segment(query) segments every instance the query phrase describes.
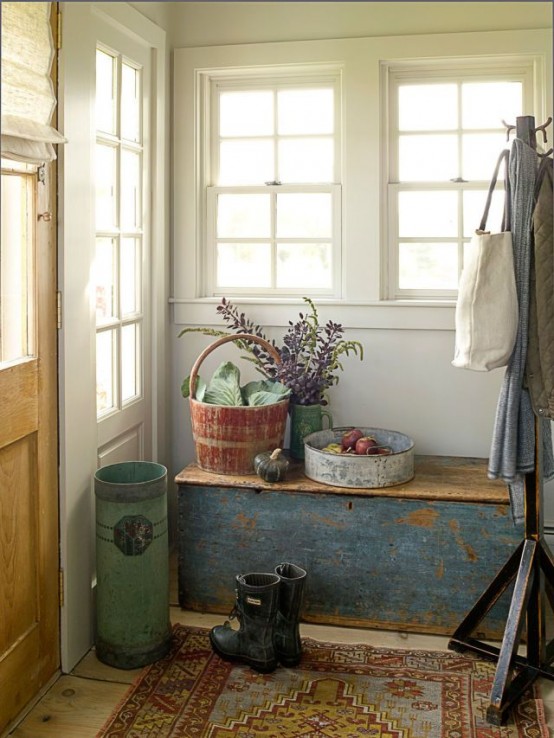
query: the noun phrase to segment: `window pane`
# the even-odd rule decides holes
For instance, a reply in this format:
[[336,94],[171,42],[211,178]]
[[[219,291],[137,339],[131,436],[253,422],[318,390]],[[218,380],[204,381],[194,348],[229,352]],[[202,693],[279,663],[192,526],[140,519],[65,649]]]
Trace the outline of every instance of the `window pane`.
[[330,193],[288,193],[277,195],[277,237],[284,238],[330,238],[332,234],[332,201]]
[[271,286],[271,246],[266,243],[245,244],[229,243],[217,243],[217,286],[221,288],[225,287],[266,288]]
[[464,128],[503,128],[502,119],[514,124],[517,116],[522,116],[522,84],[518,82],[499,82],[474,82],[462,84],[462,124]]
[[33,292],[31,285],[31,276],[33,272],[33,239],[32,220],[33,208],[32,203],[33,181],[29,176],[1,175],[1,221],[0,258],[0,362],[10,361],[30,355],[33,351],[34,327]]
[[140,96],[140,71],[124,63],[122,63],[122,71],[121,118],[121,137],[134,142],[139,142],[141,137]]
[[334,129],[334,94],[332,89],[298,89],[296,90],[282,90],[278,92],[278,131],[279,135],[290,134],[323,134],[332,133]]
[[457,192],[432,191],[420,192],[405,191],[399,193],[398,199],[399,221],[399,237],[456,237],[458,230],[458,197]]
[[309,288],[330,289],[332,285],[332,249],[330,243],[323,243],[297,244],[288,243],[284,244],[277,244],[277,266],[276,283],[278,288]]
[[458,258],[457,243],[399,243],[399,288],[404,289],[457,289],[458,281]]
[[287,139],[279,141],[279,180],[284,183],[305,183],[334,182],[334,147],[332,138],[317,138],[315,139]]
[[116,107],[115,103],[116,89],[115,58],[110,55],[98,49],[96,53],[96,129],[99,131],[116,134]]
[[219,194],[218,199],[217,232],[218,237],[229,238],[242,238],[269,237],[271,233],[270,195],[258,194]]
[[[480,180],[490,180],[500,153],[507,145],[505,139],[505,134],[492,134],[467,134],[462,136],[462,174],[463,178],[471,181]],[[499,173],[500,178],[504,178],[504,167]]]
[[122,403],[139,395],[138,367],[139,365],[139,333],[140,327],[136,324],[132,324],[123,326],[121,332],[121,381]]
[[98,230],[115,228],[116,223],[116,150],[112,147],[99,144],[96,147],[96,225]]
[[96,248],[94,269],[96,292],[96,320],[97,324],[112,318],[116,316],[116,301],[115,286],[117,282],[117,270],[116,243],[115,239],[98,237],[96,240]]
[[401,85],[398,90],[399,124],[399,130],[451,130],[457,128],[458,122],[458,105],[457,84],[449,84]]
[[96,373],[97,413],[101,414],[115,407],[114,366],[114,357],[115,331],[110,330],[98,333],[96,339]]
[[121,243],[121,248],[120,293],[121,313],[123,317],[139,312],[141,303],[140,298],[141,273],[140,269],[141,265],[141,240],[133,238],[122,238]]
[[272,91],[242,91],[238,92],[222,92],[219,99],[220,105],[220,136],[253,136],[270,135],[274,133],[274,96]]
[[220,147],[220,158],[219,185],[261,184],[275,179],[273,142],[269,140],[247,140],[243,141],[222,141]]
[[[465,191],[463,194],[463,207],[464,237],[471,237],[475,231],[479,227],[485,206],[488,192],[484,190],[477,191]],[[486,225],[487,230],[496,231],[500,231],[504,206],[504,192],[497,184],[497,189],[494,191]]]
[[457,136],[446,134],[444,135],[402,135],[399,139],[399,181],[447,181],[458,176],[458,151]]
[[134,230],[140,226],[141,222],[140,191],[141,157],[138,153],[123,149],[121,159],[121,226],[123,230]]

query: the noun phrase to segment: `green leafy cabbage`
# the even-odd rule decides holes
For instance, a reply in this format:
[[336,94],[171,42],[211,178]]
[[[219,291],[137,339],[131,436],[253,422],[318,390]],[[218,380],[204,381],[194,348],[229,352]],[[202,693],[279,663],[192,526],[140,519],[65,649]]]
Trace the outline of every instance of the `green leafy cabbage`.
[[[207,384],[203,379],[197,377],[195,399],[204,403],[226,406],[259,406],[272,404],[283,400],[289,397],[290,391],[287,387],[279,382],[265,379],[265,380],[252,381],[240,388],[240,370],[231,362],[223,362],[216,370]],[[181,389],[183,397],[188,397],[190,393],[190,376],[183,381]]]

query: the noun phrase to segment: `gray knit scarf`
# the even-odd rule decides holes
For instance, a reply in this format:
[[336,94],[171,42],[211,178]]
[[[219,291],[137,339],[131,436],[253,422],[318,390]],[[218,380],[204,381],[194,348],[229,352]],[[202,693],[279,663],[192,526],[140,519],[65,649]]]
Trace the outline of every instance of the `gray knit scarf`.
[[[488,471],[489,478],[504,480],[509,486],[513,523],[521,523],[524,518],[524,475],[535,468],[535,419],[528,391],[523,385],[527,351],[531,252],[532,248],[532,218],[534,206],[534,193],[537,165],[537,156],[535,151],[520,139],[515,139],[512,145],[509,163],[509,174],[511,189],[512,238],[514,253],[514,266],[519,309],[519,319],[516,343],[505,373],[499,396],[492,440]],[[543,476],[545,480],[554,476],[554,461],[552,448],[550,420],[539,419],[543,444]]]

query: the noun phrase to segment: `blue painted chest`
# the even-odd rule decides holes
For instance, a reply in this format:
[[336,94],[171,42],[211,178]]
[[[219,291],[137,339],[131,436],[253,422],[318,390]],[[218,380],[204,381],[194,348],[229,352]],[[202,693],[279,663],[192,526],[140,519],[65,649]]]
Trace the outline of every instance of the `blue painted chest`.
[[[286,480],[272,485],[255,476],[224,476],[204,472],[193,463],[177,475],[179,519],[179,600],[181,608],[227,614],[233,606],[235,575],[255,571],[270,571],[285,560],[299,565],[308,571],[302,618],[309,622],[450,635],[522,538],[524,532],[513,525],[505,485],[487,479],[484,459],[418,456],[415,462],[415,479],[405,484],[383,489],[358,489],[331,487],[304,477],[302,464],[292,465]],[[502,637],[509,600],[507,592],[506,603],[499,601],[483,624],[481,637]]]

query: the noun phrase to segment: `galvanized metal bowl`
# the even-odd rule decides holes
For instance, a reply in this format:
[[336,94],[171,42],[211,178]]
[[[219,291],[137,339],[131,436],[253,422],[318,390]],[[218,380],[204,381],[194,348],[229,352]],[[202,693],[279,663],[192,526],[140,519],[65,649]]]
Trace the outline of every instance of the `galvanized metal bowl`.
[[405,483],[414,477],[414,440],[407,435],[393,430],[356,426],[366,435],[375,437],[379,445],[387,446],[392,449],[392,453],[385,455],[369,455],[337,454],[321,450],[331,443],[339,443],[344,432],[351,430],[354,426],[318,431],[305,437],[305,475],[315,481],[334,486],[357,488],[381,488]]

